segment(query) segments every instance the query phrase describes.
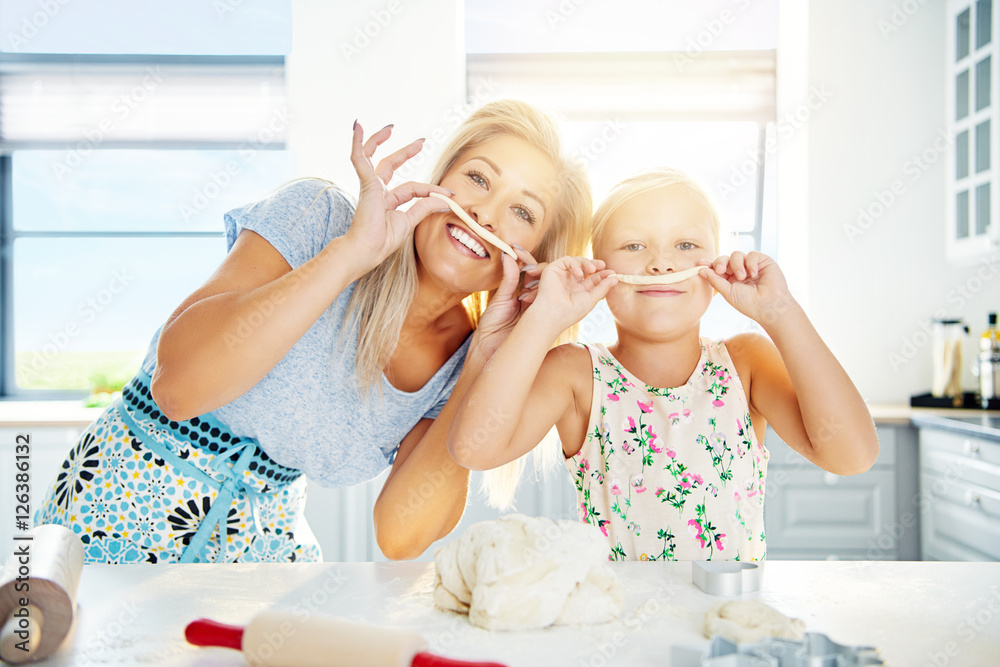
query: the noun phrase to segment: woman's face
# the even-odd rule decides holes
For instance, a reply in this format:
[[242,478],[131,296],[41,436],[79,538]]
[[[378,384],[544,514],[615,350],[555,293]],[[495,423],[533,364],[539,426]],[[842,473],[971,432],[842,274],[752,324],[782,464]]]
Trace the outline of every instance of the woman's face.
[[[705,206],[679,187],[665,187],[635,196],[620,206],[608,220],[599,246],[594,248],[595,257],[605,261],[607,268],[621,274],[651,276],[663,275],[697,266],[700,260],[713,260],[718,256],[711,217]],[[714,292],[707,280],[698,274],[683,281],[669,285],[633,285],[619,282],[608,294],[606,301],[619,327],[645,337],[654,339],[686,330],[697,324],[708,307]]]
[[[465,152],[444,176],[440,185],[454,192],[453,200],[481,225],[510,245],[518,245],[531,252],[538,246],[552,222],[558,173],[547,155],[532,145],[516,137],[501,135],[488,140]],[[450,210],[431,214],[416,227],[414,241],[421,274],[441,283],[453,292],[468,293],[497,288],[502,276],[501,251],[482,240],[454,213]]]

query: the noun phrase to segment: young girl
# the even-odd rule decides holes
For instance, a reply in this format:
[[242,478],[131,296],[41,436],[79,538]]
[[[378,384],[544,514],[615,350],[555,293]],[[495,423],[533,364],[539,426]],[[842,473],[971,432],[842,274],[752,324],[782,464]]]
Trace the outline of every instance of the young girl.
[[[465,395],[449,429],[448,448],[456,462],[471,469],[491,469],[529,452],[555,424],[567,465],[576,482],[581,520],[599,527],[609,540],[611,560],[758,560],[766,557],[763,508],[768,453],[762,442],[768,421],[784,441],[819,467],[842,476],[865,472],[879,455],[873,421],[861,396],[790,293],[777,263],[759,252],[719,256],[719,216],[704,191],[682,172],[662,168],[620,182],[595,214],[592,240],[595,259],[564,257],[544,268],[537,288],[522,297],[530,306]],[[725,341],[712,341],[699,336],[699,322],[709,305],[716,290],[737,310],[759,323],[770,337],[742,333]],[[605,296],[616,323],[618,339],[613,345],[564,345],[550,349],[558,333],[584,316]],[[671,284],[632,284],[630,278],[653,279],[700,266],[695,275]]]

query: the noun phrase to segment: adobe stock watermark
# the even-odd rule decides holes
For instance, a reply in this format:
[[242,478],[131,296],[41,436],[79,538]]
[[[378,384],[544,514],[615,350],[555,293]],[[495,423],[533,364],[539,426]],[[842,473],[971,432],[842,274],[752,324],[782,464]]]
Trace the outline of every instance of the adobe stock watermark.
[[234,178],[239,175],[244,167],[255,159],[259,151],[272,144],[287,129],[294,117],[286,108],[274,110],[266,125],[255,134],[248,137],[237,149],[238,158],[227,161],[223,168],[213,171],[206,182],[193,188],[190,200],[178,202],[179,213],[185,222],[189,222],[192,218],[205,211],[232,183]]
[[83,645],[78,656],[74,658],[74,665],[106,664],[112,654],[117,654],[121,646],[132,645],[131,638],[127,639],[123,636],[128,627],[134,624],[142,610],[134,600],[127,602],[123,602],[120,609],[115,618],[95,634],[90,636]]
[[404,181],[415,180],[414,175],[417,169],[422,168],[427,162],[450,137],[454,129],[458,127],[481,105],[494,97],[499,89],[499,85],[491,75],[485,78],[481,77],[471,84],[469,91],[470,102],[463,104],[455,104],[444,113],[441,124],[437,125],[426,137],[421,151],[402,165],[395,173],[393,180],[400,179]]
[[27,367],[20,369],[31,379],[37,378],[61,352],[67,349],[71,342],[82,333],[86,325],[91,323],[112,304],[117,295],[121,294],[135,280],[125,267],[113,271],[111,279],[97,293],[87,297],[78,303],[76,310],[79,319],[71,319],[59,330],[48,335],[48,341],[33,356]]
[[37,0],[38,11],[34,12],[30,16],[24,16],[16,29],[7,33],[7,51],[18,52],[42,30],[59,14],[63,7],[69,4],[70,0]]
[[947,129],[940,129],[937,133],[931,145],[919,153],[910,156],[902,165],[902,177],[893,179],[885,189],[874,192],[868,204],[857,208],[857,217],[853,223],[844,223],[844,231],[848,240],[853,243],[876,224],[902,196],[951,148],[955,140],[955,134]]
[[622,623],[629,632],[620,630],[613,633],[608,640],[600,643],[593,654],[587,659],[581,659],[577,664],[581,667],[604,667],[610,663],[644,625],[661,613],[665,605],[676,596],[680,588],[673,579],[665,579],[660,581],[652,596],[632,610],[622,619]]
[[876,21],[876,25],[884,40],[888,40],[889,36],[898,31],[907,24],[912,17],[917,14],[922,7],[927,3],[927,0],[905,0],[900,3],[894,3],[887,18],[880,18]]
[[[711,48],[726,31],[728,27],[734,23],[739,16],[730,9],[723,9],[715,18],[702,20],[702,30],[688,37],[684,51],[674,52],[674,62],[678,70],[682,72]],[[731,0],[739,11],[745,11],[751,4],[751,0]]]
[[328,601],[342,589],[347,577],[342,574],[340,567],[336,566],[326,577],[322,585],[313,588],[293,605],[283,608],[289,619],[279,622],[278,627],[258,638],[258,642],[253,650],[243,650],[247,663],[253,667],[261,667],[275,664],[273,660],[283,646],[295,642],[295,636],[303,625],[309,622],[316,614],[321,614]]
[[[993,587],[984,586],[984,591],[989,590],[982,604],[974,613],[970,614],[955,627],[954,633],[968,646],[977,636],[986,632],[996,621],[1000,613],[1000,591]],[[953,639],[941,646],[942,650],[927,653],[927,660],[922,667],[946,667],[961,656],[963,645]],[[956,660],[955,665],[969,665],[968,660]]]
[[766,139],[762,151],[760,147],[746,150],[747,158],[731,170],[728,181],[717,181],[715,187],[718,197],[725,201],[740,188],[748,184],[756,183],[757,175],[764,158],[776,154],[778,147],[778,138],[789,139],[809,122],[815,112],[819,111],[835,94],[824,84],[811,86],[807,99],[802,103],[779,119],[776,125],[776,131]]
[[[425,471],[424,476],[425,480],[415,487],[411,486],[405,503],[401,502],[396,504],[395,511],[397,518],[407,518],[415,516],[426,504],[447,482],[452,474],[465,472],[454,460],[447,460],[439,470]],[[482,449],[492,435],[498,431],[515,416],[500,409],[490,408],[487,418],[475,431],[470,439],[476,446],[477,450]],[[459,451],[469,451],[470,447],[467,441],[459,444]]]
[[370,12],[371,18],[362,25],[354,27],[353,38],[349,41],[340,41],[340,50],[348,64],[366,49],[390,25],[393,20],[402,10],[402,3],[398,0],[390,0],[385,7]]
[[544,15],[551,31],[555,31],[560,24],[564,23],[572,17],[580,6],[589,0],[561,0],[554,9],[546,9]]
[[919,320],[917,329],[912,333],[901,338],[899,346],[893,351],[887,352],[887,360],[893,372],[912,360],[926,346],[933,340],[933,321],[943,319],[948,315],[953,318],[962,312],[967,304],[1000,274],[1000,252],[994,252],[991,256],[982,260],[974,273],[950,289],[946,296],[946,301],[954,307],[949,311],[941,307],[935,311],[933,317]]
[[80,166],[89,155],[118,130],[123,122],[139,107],[154,94],[156,89],[163,81],[165,76],[160,65],[144,67],[145,74],[140,82],[121,95],[112,103],[108,115],[101,119],[96,127],[83,130],[83,138],[67,151],[63,159],[53,161],[52,168],[60,183],[74,170]]

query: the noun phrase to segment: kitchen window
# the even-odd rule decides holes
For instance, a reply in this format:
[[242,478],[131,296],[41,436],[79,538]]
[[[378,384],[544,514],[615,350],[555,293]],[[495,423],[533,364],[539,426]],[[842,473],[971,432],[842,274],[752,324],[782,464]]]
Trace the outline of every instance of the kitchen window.
[[78,398],[102,390],[112,391],[135,372],[154,332],[176,306],[211,274],[225,255],[223,212],[262,197],[293,176],[291,155],[284,150],[290,118],[285,96],[284,54],[290,49],[291,3],[254,0],[209,3],[188,0],[162,5],[111,0],[98,6],[53,2],[47,11],[34,1],[11,0],[0,9],[0,146],[0,398]]

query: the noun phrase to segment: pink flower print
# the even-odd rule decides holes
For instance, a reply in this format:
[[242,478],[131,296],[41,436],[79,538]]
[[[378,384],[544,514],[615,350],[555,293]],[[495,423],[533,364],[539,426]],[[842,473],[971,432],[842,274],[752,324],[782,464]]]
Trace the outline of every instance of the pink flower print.
[[724,406],[724,402],[717,398],[712,401],[712,405],[716,408],[720,408]]
[[581,464],[584,470],[589,471],[590,467],[589,465],[589,461],[586,459],[582,459]]
[[716,536],[715,542],[716,546],[720,551],[724,550],[726,542],[726,535],[721,533]]
[[601,531],[605,537],[608,537],[607,524],[603,523],[599,526]]
[[636,426],[634,420],[632,416],[628,416],[627,418],[628,428],[627,430],[635,432]]
[[643,484],[643,475],[640,473],[633,473],[631,476],[630,482],[637,494],[643,492],[647,489]]
[[692,423],[693,419],[692,413],[690,409],[684,409],[682,413],[682,421],[686,424]]
[[652,398],[648,404],[637,400],[637,404],[641,411],[647,414],[652,412],[653,407],[653,403]]
[[614,393],[610,393],[608,394],[607,395],[607,399],[613,402],[617,402],[619,401],[619,397],[615,394]]
[[702,533],[702,529],[701,525],[698,521],[694,519],[689,519],[688,524],[689,532],[694,536],[700,538]]
[[612,482],[611,490],[611,494],[616,496],[621,495],[622,492],[620,487],[621,483],[618,478],[614,478]]
[[696,484],[703,484],[703,479],[700,475],[693,473],[691,475],[691,479],[693,479]]
[[677,457],[676,453],[673,449],[668,447],[666,450],[666,454],[669,458],[674,459]]
[[737,503],[741,501],[741,496],[738,490],[734,490],[734,499]]
[[729,381],[730,377],[724,370],[720,369],[716,374],[719,380],[719,383],[723,385]]
[[680,416],[678,412],[673,412],[668,415],[668,419],[671,423],[671,425],[677,425],[680,420]]
[[650,447],[653,452],[657,454],[662,453],[663,449],[659,446],[657,445],[653,439],[652,438],[649,442]]
[[634,448],[631,444],[627,442],[623,442],[622,445],[622,449],[625,453],[630,455],[634,452]]
[[589,515],[588,507],[587,507],[586,503],[581,502],[579,512],[581,521],[586,521]]

